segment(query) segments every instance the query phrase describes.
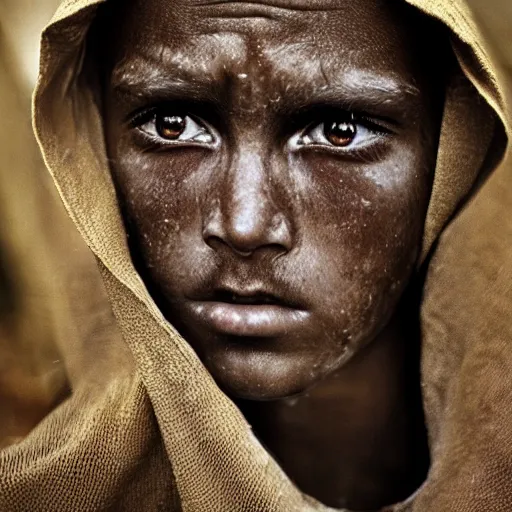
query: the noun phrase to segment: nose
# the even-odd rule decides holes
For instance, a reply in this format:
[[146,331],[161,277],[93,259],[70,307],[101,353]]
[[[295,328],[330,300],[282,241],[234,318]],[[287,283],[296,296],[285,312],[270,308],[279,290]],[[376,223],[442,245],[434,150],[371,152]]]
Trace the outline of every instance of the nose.
[[273,186],[272,169],[256,151],[245,151],[234,158],[228,171],[218,185],[217,198],[207,216],[203,231],[203,238],[210,247],[217,249],[221,246],[226,246],[239,255],[248,257],[257,251],[270,251],[280,254],[288,252],[292,249],[292,227],[285,194],[279,192],[282,187]]

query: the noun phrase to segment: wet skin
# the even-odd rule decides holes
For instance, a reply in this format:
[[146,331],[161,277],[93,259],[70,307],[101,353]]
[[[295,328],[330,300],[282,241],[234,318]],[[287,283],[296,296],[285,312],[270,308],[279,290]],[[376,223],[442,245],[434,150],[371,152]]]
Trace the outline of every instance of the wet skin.
[[[117,33],[108,35],[111,48],[104,96],[106,139],[114,179],[120,198],[136,265],[162,311],[196,351],[221,387],[239,402],[261,437],[301,488],[328,504],[366,509],[406,496],[417,483],[405,476],[411,468],[411,419],[404,393],[407,345],[397,307],[416,263],[432,181],[441,103],[430,79],[431,64],[418,44],[425,37],[418,19],[403,6],[378,0],[241,2],[134,0],[117,14]],[[273,400],[252,405],[250,400]],[[285,398],[300,393],[293,402]]]

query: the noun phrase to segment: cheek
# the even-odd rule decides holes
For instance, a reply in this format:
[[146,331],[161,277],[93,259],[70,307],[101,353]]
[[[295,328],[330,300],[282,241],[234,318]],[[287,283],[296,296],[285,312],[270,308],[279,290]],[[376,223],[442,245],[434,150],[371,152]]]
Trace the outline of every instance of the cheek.
[[158,281],[166,282],[170,279],[179,280],[180,274],[176,270],[181,265],[169,263],[189,258],[193,247],[188,248],[201,232],[200,201],[203,191],[201,181],[195,178],[202,156],[193,151],[183,152],[174,149],[173,158],[169,158],[166,153],[156,153],[146,154],[135,151],[126,150],[114,166],[114,177],[122,202],[131,238],[135,238],[137,248],[149,273]]
[[313,256],[316,287],[322,293],[325,323],[344,327],[349,342],[366,338],[392,313],[409,278],[417,256],[430,189],[429,174],[421,168],[421,161],[410,153],[403,151],[389,156],[381,162],[368,164],[329,161],[319,156],[311,156],[306,163],[310,178],[305,229],[309,236],[309,251]]
[[400,259],[412,257],[420,241],[430,190],[430,175],[420,155],[406,149],[391,152],[381,161],[366,164],[341,162],[319,156],[312,156],[306,163],[309,182],[306,186],[308,197],[306,210],[310,221],[318,226],[315,231],[324,239],[339,246],[339,251],[361,256],[363,261],[371,257],[393,266],[395,258],[390,258],[391,253]]

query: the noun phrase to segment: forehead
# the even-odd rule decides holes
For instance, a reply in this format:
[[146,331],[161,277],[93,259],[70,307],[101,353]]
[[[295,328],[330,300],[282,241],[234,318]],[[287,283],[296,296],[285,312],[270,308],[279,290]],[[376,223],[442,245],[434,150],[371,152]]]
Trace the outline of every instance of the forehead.
[[417,20],[402,3],[388,0],[258,0],[249,2],[216,0],[133,0],[118,12],[115,24],[120,27],[117,39],[116,58],[124,62],[131,61],[129,67],[123,66],[121,72],[125,74],[131,69],[138,72],[137,63],[152,62],[192,74],[215,78],[232,74],[243,76],[251,72],[267,76],[291,75],[306,83],[320,76],[328,82],[339,76],[340,71],[349,72],[356,70],[364,77],[366,72],[376,73],[391,82],[394,77],[412,83],[418,66],[415,51],[418,39],[415,35]]

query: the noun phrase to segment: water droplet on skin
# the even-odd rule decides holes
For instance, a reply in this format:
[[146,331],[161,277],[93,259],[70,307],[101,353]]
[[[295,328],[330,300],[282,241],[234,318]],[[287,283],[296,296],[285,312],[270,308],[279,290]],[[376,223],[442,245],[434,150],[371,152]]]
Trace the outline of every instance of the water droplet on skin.
[[238,78],[243,79],[247,78],[248,75],[245,73],[240,73],[239,75],[238,73]]
[[363,198],[361,200],[362,205],[366,207],[370,206],[371,205],[371,201],[367,200]]

